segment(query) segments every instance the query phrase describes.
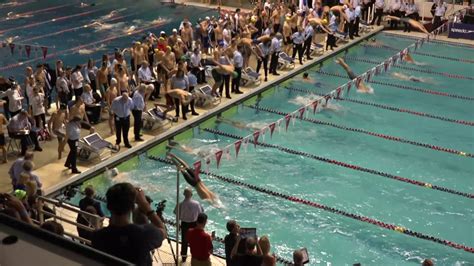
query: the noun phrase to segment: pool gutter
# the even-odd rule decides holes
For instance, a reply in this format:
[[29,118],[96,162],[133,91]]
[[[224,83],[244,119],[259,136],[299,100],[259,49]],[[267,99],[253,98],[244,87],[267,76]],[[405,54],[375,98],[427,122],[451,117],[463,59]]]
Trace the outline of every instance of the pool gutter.
[[256,96],[275,85],[287,80],[337,54],[348,49],[366,39],[382,31],[383,27],[379,26],[365,36],[354,41],[340,46],[336,49],[322,56],[307,62],[300,68],[291,70],[282,76],[257,87],[248,93],[235,97],[225,103],[214,108],[202,115],[197,119],[183,123],[156,136],[140,145],[134,147],[109,159],[99,163],[91,167],[79,175],[70,178],[64,181],[50,187],[45,190],[45,194],[50,197],[54,197],[63,189],[68,186],[80,183],[96,176],[107,168],[113,168],[119,164],[143,153],[167,139],[171,138],[187,130],[195,127],[212,117],[240,104],[244,101]]

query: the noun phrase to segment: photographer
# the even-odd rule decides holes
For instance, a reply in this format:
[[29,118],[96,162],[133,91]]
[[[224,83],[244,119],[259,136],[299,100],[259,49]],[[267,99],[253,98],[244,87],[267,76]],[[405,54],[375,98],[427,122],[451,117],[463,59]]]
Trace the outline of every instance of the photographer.
[[[107,203],[107,207],[111,213],[109,226],[95,232],[92,237],[92,246],[97,249],[138,265],[152,265],[151,251],[161,246],[162,242],[166,237],[166,233],[164,225],[156,213],[147,201],[143,190],[135,187],[129,183],[117,183],[108,189],[106,195]],[[140,225],[132,224],[129,216],[137,203],[139,210],[146,215],[150,221],[150,224]]]
[[[181,222],[181,230],[182,242],[181,249],[182,261],[184,262],[186,261],[188,245],[187,237],[187,233],[189,229],[196,227],[196,222],[199,214],[204,212],[203,208],[200,203],[192,199],[192,190],[189,188],[185,188],[183,194],[185,198],[179,205],[179,214]],[[174,212],[176,215],[176,207]]]
[[4,213],[17,219],[29,224],[33,225],[33,223],[24,205],[21,200],[10,194],[4,193],[5,194],[0,194],[0,205],[4,205],[3,208],[4,209],[0,208],[0,212]]
[[263,254],[259,244],[255,238],[251,237],[245,238],[245,254],[237,254],[237,253],[241,239],[240,235],[232,250],[231,255],[231,259],[237,261],[237,265],[256,266],[261,266],[263,262]]

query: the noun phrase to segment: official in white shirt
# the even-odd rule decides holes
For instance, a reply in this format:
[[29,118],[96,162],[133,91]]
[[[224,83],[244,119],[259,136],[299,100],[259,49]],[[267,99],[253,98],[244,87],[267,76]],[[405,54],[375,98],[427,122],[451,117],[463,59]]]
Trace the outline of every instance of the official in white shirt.
[[190,61],[191,71],[197,78],[198,85],[199,84],[206,83],[206,80],[205,71],[202,65],[201,60],[201,56],[199,48],[195,48],[192,55],[191,56]]
[[244,48],[240,45],[238,45],[236,50],[235,50],[233,55],[234,71],[238,74],[233,77],[232,81],[231,90],[232,93],[240,94],[244,93],[239,90],[242,73],[243,63],[243,57],[241,51]]
[[446,3],[441,0],[436,5],[436,6],[434,14],[434,19],[433,23],[434,29],[438,28],[442,23],[442,19],[444,16],[446,12]]
[[132,147],[129,142],[128,137],[128,133],[130,125],[130,114],[134,107],[133,102],[125,91],[122,95],[115,98],[111,105],[112,112],[114,113],[115,117],[116,141],[116,145],[120,145],[122,136],[123,134],[124,143],[126,148],[130,148]]
[[13,117],[19,113],[22,109],[22,102],[24,98],[24,97],[21,96],[21,88],[19,84],[14,83],[12,87],[6,91],[0,93],[0,99],[6,97],[8,97],[8,108],[10,115],[10,117]]
[[144,97],[146,89],[146,85],[142,83],[134,93],[132,99],[134,107],[133,108],[132,112],[134,119],[134,131],[135,141],[143,141],[143,140],[140,133],[142,126],[142,113],[145,109],[146,106],[144,101]]
[[[400,7],[401,9],[401,0],[391,0],[390,3],[389,10],[390,8],[390,15],[401,18],[399,17],[401,17]],[[398,27],[399,22],[396,20],[390,20],[390,29],[397,29]]]
[[282,34],[278,32],[273,37],[271,41],[271,55],[269,72],[275,76],[279,76],[279,73],[277,73],[278,61],[279,55],[281,51],[281,46]]
[[[192,199],[192,190],[189,188],[185,188],[183,194],[185,198],[179,205],[179,215],[181,222],[181,226],[182,240],[181,249],[182,261],[185,262],[187,255],[188,244],[187,237],[187,233],[189,229],[196,227],[196,223],[198,215],[204,212],[204,210],[202,206],[199,202]],[[174,213],[176,214],[178,208],[174,208]]]
[[310,51],[313,38],[314,34],[314,30],[313,26],[309,23],[308,23],[305,28],[304,33],[304,45],[303,50],[306,54],[307,60],[312,60],[312,58],[310,56]]
[[374,3],[375,11],[375,12],[373,20],[371,21],[371,25],[374,25],[376,21],[378,27],[379,25],[380,27],[381,19],[382,21],[383,12],[385,4],[384,0],[375,0],[375,5]]
[[153,100],[157,98],[160,98],[160,83],[157,81],[155,79],[147,61],[143,61],[142,63],[141,61],[141,66],[138,70],[138,76],[139,84],[142,84],[149,85],[153,86],[153,92],[151,96],[152,101]]

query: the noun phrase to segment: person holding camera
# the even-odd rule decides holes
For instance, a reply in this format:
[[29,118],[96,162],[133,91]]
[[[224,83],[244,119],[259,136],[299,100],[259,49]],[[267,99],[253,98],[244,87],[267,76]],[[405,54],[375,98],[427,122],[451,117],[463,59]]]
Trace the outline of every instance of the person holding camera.
[[249,237],[245,238],[245,254],[238,254],[238,251],[241,239],[240,235],[239,235],[231,253],[231,259],[236,261],[237,265],[256,266],[261,266],[263,262],[263,254],[259,244],[255,237]]
[[[162,242],[167,236],[165,226],[158,216],[155,210],[153,210],[146,199],[144,191],[140,188],[135,187],[129,183],[117,183],[108,189],[106,195],[107,203],[107,207],[111,213],[111,217],[108,226],[97,231],[92,236],[92,246],[97,249],[135,264],[140,265],[152,265],[151,251],[161,246]],[[133,224],[130,220],[131,213],[134,209],[136,203],[140,211],[148,217],[151,223],[142,225]]]
[[[192,199],[192,190],[189,188],[185,188],[183,194],[185,198],[179,205],[179,215],[181,222],[181,234],[182,240],[181,249],[182,261],[185,262],[187,257],[188,241],[187,237],[187,233],[191,228],[195,228],[197,219],[199,214],[204,212],[202,205],[197,201]],[[177,210],[175,207],[174,211],[175,215]]]

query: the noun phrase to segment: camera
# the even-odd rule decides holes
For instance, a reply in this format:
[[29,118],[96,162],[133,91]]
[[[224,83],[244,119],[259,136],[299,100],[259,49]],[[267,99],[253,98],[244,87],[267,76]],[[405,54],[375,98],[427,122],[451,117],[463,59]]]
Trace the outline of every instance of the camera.
[[157,213],[159,217],[162,217],[163,211],[164,211],[166,207],[166,203],[167,201],[165,200],[163,200],[155,204],[156,209],[156,213]]

